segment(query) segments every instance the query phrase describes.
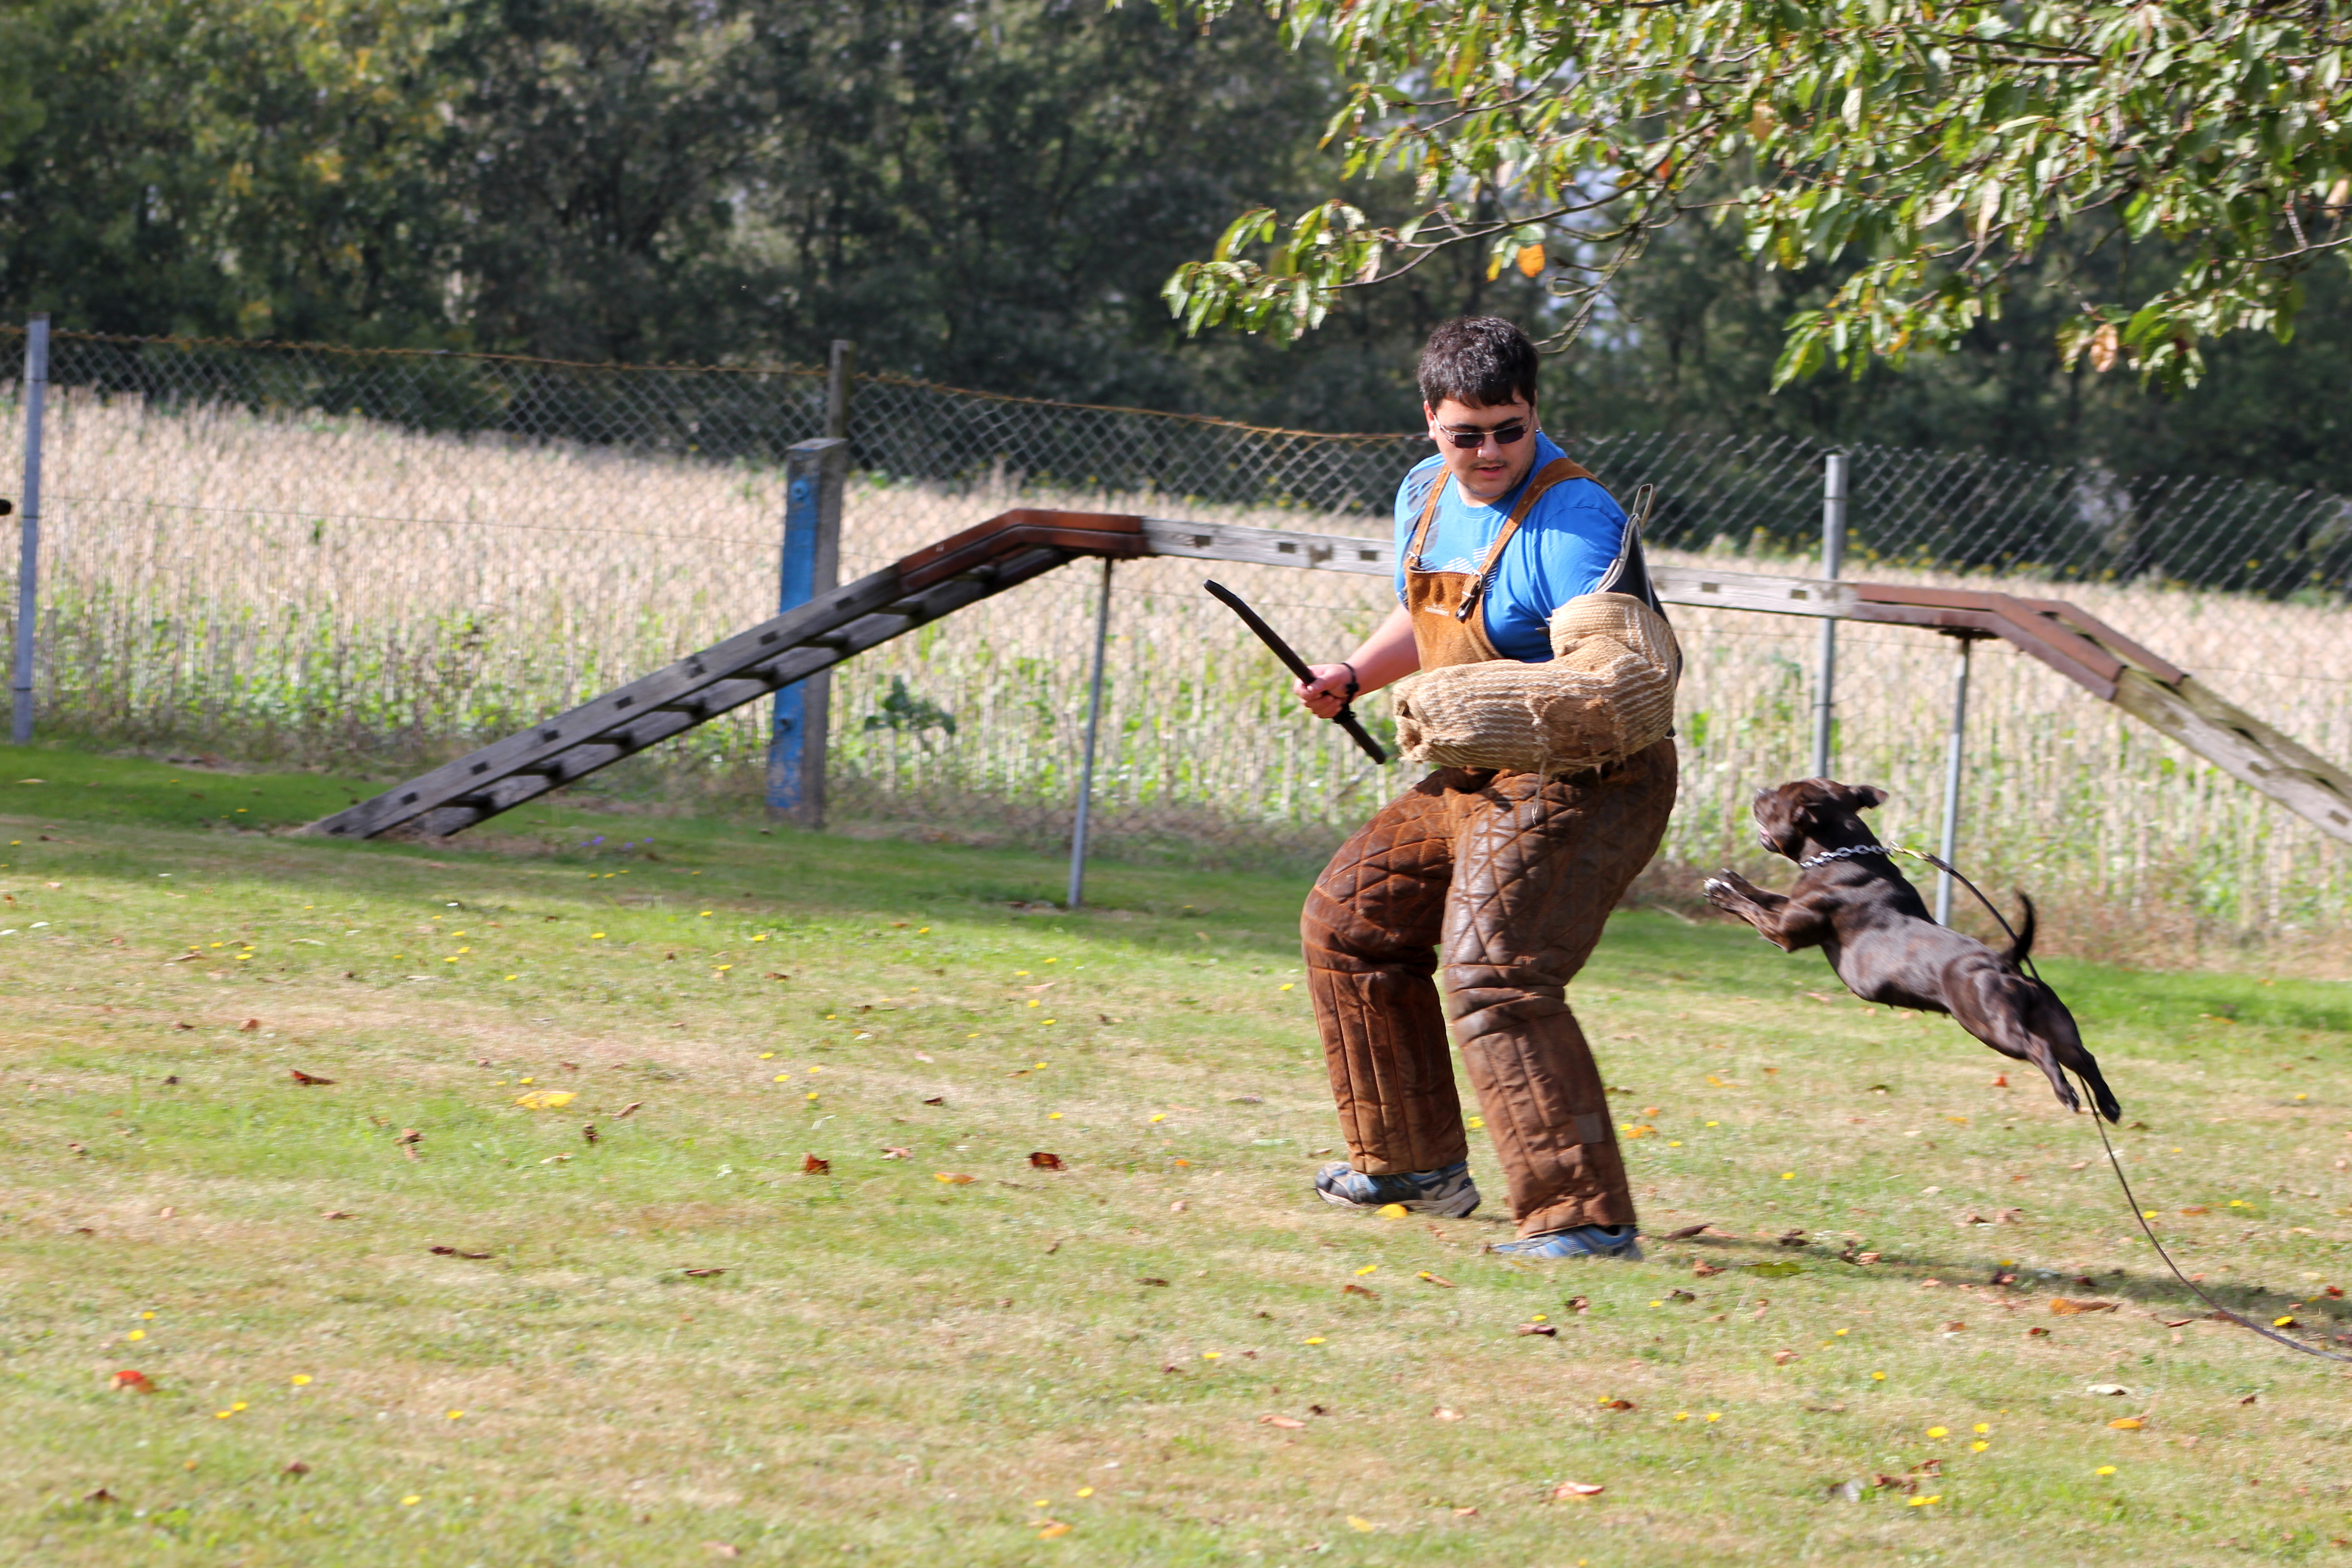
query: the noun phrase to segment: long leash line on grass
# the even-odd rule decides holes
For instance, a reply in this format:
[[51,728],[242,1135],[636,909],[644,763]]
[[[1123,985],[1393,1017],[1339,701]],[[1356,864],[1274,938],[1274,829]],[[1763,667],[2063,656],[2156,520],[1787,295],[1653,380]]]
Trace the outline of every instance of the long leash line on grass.
[[[2094,1109],[2091,1114],[2106,1156],[2106,1163],[2116,1177],[2136,1222],[2175,1278],[2218,1315],[2300,1353],[2339,1363],[2352,1363],[2352,1357],[2306,1345],[2231,1310],[2217,1301],[2182,1271],[2155,1234],[2132,1190],[2101,1119]],[[2084,1082],[2082,1089],[2087,1097],[2090,1086]]]
[[[2106,1164],[2116,1177],[2137,1224],[2175,1278],[2217,1315],[2297,1352],[2333,1362],[2352,1363],[2352,1358],[2303,1343],[2223,1306],[2184,1273],[2155,1233],[2130,1186],[2099,1113],[2089,1085],[2078,1073],[2076,1077],[2105,1152]],[[2019,936],[1999,909],[1977,885],[1939,857],[1909,847],[1874,844],[1830,853],[1800,863],[1801,868],[1833,859],[1848,859],[1868,854],[1904,854],[1913,856],[1958,880],[1981,902],[2011,939],[2013,950]],[[2035,984],[2050,991],[2028,955],[2019,954],[2020,962]]]

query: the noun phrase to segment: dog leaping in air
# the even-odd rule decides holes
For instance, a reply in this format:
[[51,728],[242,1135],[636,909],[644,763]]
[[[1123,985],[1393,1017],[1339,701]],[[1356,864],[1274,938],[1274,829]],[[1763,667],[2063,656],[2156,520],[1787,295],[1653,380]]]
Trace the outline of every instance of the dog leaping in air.
[[2022,971],[2036,930],[2033,905],[2021,894],[2024,919],[2007,952],[1934,921],[1918,892],[1862,821],[1859,813],[1883,804],[1885,791],[1815,777],[1759,790],[1753,806],[1763,847],[1798,863],[1801,874],[1790,894],[1769,893],[1727,868],[1703,887],[1709,903],[1740,918],[1786,952],[1819,945],[1840,980],[1863,1000],[1948,1016],[1997,1053],[2038,1066],[2069,1110],[2081,1109],[2068,1070],[2088,1084],[2099,1114],[2115,1123],[2121,1110],[2070,1013],[2050,987]]

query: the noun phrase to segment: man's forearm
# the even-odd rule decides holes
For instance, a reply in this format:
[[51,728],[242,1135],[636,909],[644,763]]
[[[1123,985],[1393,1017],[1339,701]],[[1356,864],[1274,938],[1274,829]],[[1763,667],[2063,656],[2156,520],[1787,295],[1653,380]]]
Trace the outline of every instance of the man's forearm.
[[1412,623],[1412,611],[1399,605],[1345,661],[1354,668],[1360,692],[1375,691],[1417,670],[1420,662]]
[[1343,664],[1310,665],[1315,679],[1297,684],[1293,689],[1303,703],[1320,717],[1329,720],[1351,696],[1376,690],[1412,673],[1420,666],[1409,610],[1400,605],[1357,648]]

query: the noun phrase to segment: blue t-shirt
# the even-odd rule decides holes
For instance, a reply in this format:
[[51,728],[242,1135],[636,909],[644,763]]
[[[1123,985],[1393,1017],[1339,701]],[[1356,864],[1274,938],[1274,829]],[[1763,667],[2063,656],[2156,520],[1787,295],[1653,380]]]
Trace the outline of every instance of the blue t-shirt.
[[[1552,657],[1548,625],[1551,614],[1572,598],[1608,588],[1649,598],[1649,586],[1622,509],[1597,480],[1581,477],[1555,485],[1540,496],[1509,542],[1484,598],[1484,619],[1489,639],[1499,655],[1525,662],[1545,662]],[[1536,473],[1565,454],[1549,437],[1539,434],[1528,479],[1490,506],[1468,500],[1458,485],[1448,485],[1433,522],[1419,569],[1468,573],[1487,569],[1491,544]],[[1432,485],[1445,478],[1442,458],[1433,454],[1409,471],[1397,494],[1394,516],[1398,597],[1404,599],[1405,556]],[[1626,580],[1629,571],[1641,576],[1638,585]]]

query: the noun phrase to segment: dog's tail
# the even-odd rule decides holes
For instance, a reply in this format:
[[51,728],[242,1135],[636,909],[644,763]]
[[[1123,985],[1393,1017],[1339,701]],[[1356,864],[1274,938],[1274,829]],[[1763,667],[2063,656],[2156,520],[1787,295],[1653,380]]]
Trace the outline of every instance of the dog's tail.
[[2013,942],[2005,957],[2012,964],[2020,963],[2029,957],[2037,930],[2037,913],[2032,900],[2020,889],[2015,893],[2022,908],[2022,913]]

